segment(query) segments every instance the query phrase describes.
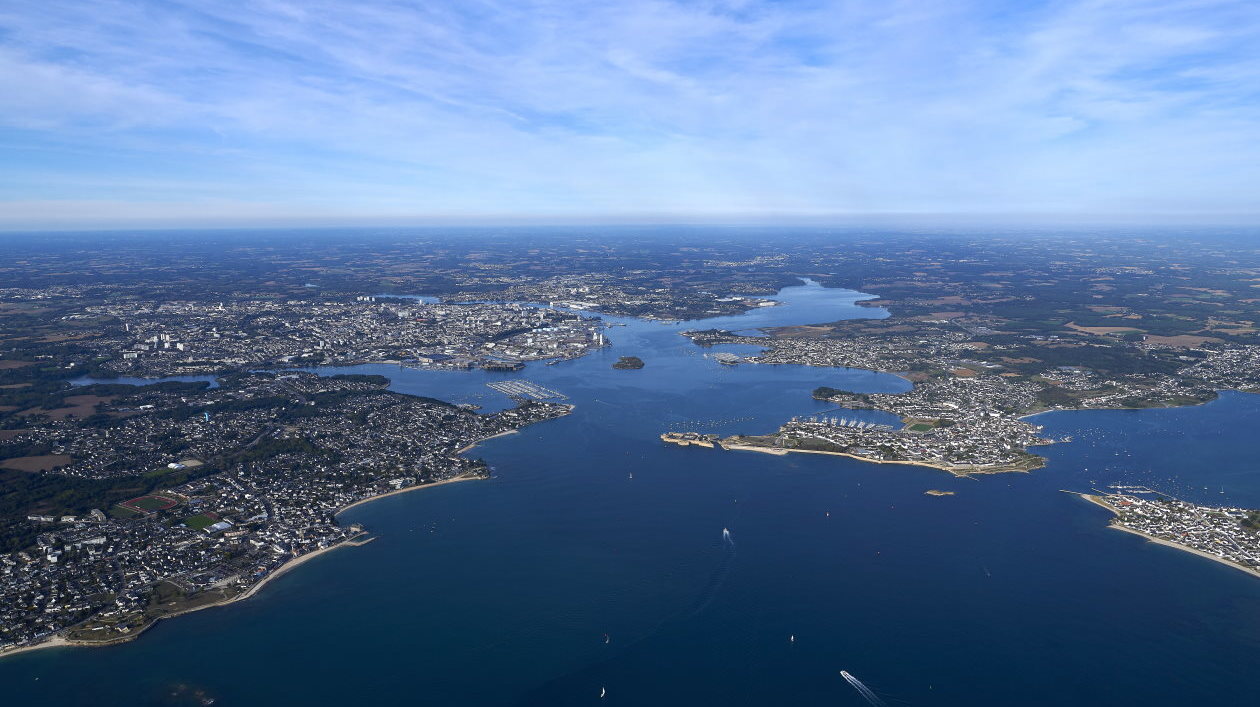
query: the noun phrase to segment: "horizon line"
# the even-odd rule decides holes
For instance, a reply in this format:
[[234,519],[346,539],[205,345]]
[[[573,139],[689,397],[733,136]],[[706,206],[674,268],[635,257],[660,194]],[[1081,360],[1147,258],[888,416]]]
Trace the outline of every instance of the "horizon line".
[[114,233],[128,231],[177,231],[306,230],[399,228],[431,229],[436,228],[664,228],[673,227],[752,228],[958,227],[973,226],[1037,228],[1108,226],[1151,227],[1260,227],[1260,213],[1165,213],[959,212],[874,212],[859,214],[778,215],[772,214],[738,216],[733,214],[561,216],[556,215],[536,216],[505,215],[430,217],[281,217],[270,219],[192,219],[167,221],[163,219],[100,221],[80,225],[58,224],[0,226],[0,234],[45,233]]

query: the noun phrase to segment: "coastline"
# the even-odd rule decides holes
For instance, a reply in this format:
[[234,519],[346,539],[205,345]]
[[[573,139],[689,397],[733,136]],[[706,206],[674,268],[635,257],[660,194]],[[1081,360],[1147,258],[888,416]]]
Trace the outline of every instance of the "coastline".
[[158,617],[131,633],[104,641],[75,641],[58,634],[38,643],[0,652],[0,658],[36,650],[60,647],[104,648],[134,641],[160,622],[209,608],[225,606],[251,597],[272,580],[315,557],[344,546],[359,546],[372,540],[355,541],[366,533],[361,533],[326,547],[299,556],[288,561],[253,585],[241,594],[202,605],[177,611],[168,615]]
[[51,648],[77,645],[58,635],[53,635],[43,641],[35,644],[6,649],[0,652],[0,658],[16,655],[22,653]]
[[1096,495],[1068,491],[1080,497],[1089,502],[1109,510],[1113,515],[1108,524],[1109,528],[1132,534],[1144,538],[1150,542],[1172,548],[1208,559],[1246,573],[1254,577],[1260,578],[1260,570],[1244,566],[1222,557],[1166,539],[1150,535],[1118,523],[1115,517],[1117,511],[1100,497]]
[[[474,442],[458,450],[455,454],[463,454],[475,448],[486,441],[496,438],[518,433],[520,431],[516,429],[511,429]],[[443,482],[435,482],[438,483],[446,483],[445,481]]]
[[[238,595],[172,613],[155,619],[129,634],[105,641],[96,642],[71,640],[58,633],[34,644],[0,650],[0,659],[30,651],[62,647],[103,648],[134,641],[159,622],[209,608],[226,606],[252,597],[270,582],[297,567],[319,556],[343,547],[359,547],[375,540],[365,532],[361,532],[331,545],[300,555],[289,560]],[[386,497],[441,485],[479,479],[483,477],[467,475],[460,475],[449,479],[412,486],[364,498],[344,506],[333,513],[334,518],[354,507]]]
[[1163,410],[1199,407],[1213,403],[1219,399],[1222,392],[1235,392],[1247,394],[1260,395],[1260,389],[1250,390],[1239,388],[1220,388],[1215,390],[1213,396],[1199,401],[1182,403],[1173,405],[1164,405],[1137,407],[1116,406],[1112,407],[1053,407],[1033,412],[1026,413],[1019,417],[1020,420],[1050,413],[1061,412],[1116,411],[1132,411]]
[[664,442],[682,447],[697,446],[707,448],[714,448],[715,443],[711,441],[699,439],[668,438],[667,433],[660,435],[660,439]]
[[231,603],[249,598],[262,589],[267,583],[306,562],[316,557],[342,547],[358,547],[373,541],[374,537],[367,537],[361,540],[368,533],[362,532],[321,549],[300,555],[285,563],[241,594],[230,599],[183,611],[164,617],[158,621],[175,617],[203,609],[218,606],[225,606]]
[[418,484],[371,496],[355,501],[339,509],[333,513],[334,518],[355,507],[380,499],[421,489],[426,489],[434,487],[463,481],[478,480],[483,477],[462,474],[451,478],[423,484]]
[[[1021,473],[1029,473],[1032,469],[1020,469],[1002,468],[988,469],[977,467],[950,467],[930,462],[907,460],[882,460],[865,457],[846,452],[818,450],[790,449],[764,447],[736,443],[722,442],[722,449],[752,451],[777,455],[786,455],[792,453],[818,454],[847,457],[856,460],[868,463],[919,466],[930,468],[946,472],[956,477],[963,478],[978,474]],[[1034,468],[1043,468],[1039,466]]]

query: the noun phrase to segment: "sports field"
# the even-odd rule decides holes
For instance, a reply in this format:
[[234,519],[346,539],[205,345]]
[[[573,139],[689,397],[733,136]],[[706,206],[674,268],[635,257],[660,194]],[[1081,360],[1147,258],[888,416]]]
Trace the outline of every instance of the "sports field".
[[121,506],[147,514],[157,511],[170,509],[178,505],[178,501],[165,496],[153,494],[143,496],[129,500],[120,504]]

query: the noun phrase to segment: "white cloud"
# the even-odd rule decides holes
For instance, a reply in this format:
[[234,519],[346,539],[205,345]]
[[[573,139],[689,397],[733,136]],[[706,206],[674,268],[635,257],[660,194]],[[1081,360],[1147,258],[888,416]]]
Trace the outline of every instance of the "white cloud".
[[[23,168],[40,171],[39,204],[75,199],[84,219],[138,217],[181,191],[191,219],[207,182],[215,183],[216,213],[265,201],[276,217],[326,211],[367,216],[720,213],[1153,211],[1260,212],[1252,185],[1260,182],[1260,13],[1248,2],[1079,0],[1045,5],[901,2],[525,2],[407,3],[386,1],[226,4],[193,0],[185,3],[18,3],[0,11],[0,121],[31,142],[21,165],[2,175],[14,182]],[[107,180],[120,207],[105,212],[90,183]],[[127,178],[160,172],[163,188],[145,187],[146,179],[113,179],[123,169]],[[37,218],[29,187],[7,197],[27,199],[25,219]]]

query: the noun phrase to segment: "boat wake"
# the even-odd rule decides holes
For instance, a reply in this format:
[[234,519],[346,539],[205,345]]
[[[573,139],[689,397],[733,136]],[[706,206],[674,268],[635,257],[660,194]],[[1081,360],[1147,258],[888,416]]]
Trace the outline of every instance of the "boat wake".
[[730,572],[736,556],[736,547],[729,530],[724,527],[722,536],[725,551],[719,564],[706,584],[700,595],[687,614],[688,618],[700,613],[710,605],[718,592],[721,588]]
[[885,703],[869,688],[854,676],[845,670],[841,670],[840,675],[873,707],[886,707]]

